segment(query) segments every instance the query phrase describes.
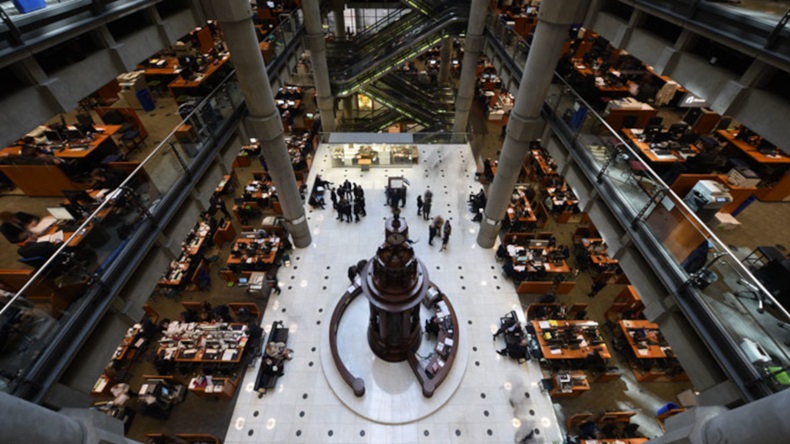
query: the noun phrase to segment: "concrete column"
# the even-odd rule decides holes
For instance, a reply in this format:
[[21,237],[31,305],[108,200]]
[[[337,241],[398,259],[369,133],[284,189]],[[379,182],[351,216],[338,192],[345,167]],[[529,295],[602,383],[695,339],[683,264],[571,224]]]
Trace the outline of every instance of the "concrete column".
[[205,0],[206,12],[219,21],[236,70],[236,74],[249,111],[249,116],[245,121],[250,136],[262,140],[263,154],[276,189],[288,230],[293,238],[293,242],[296,247],[303,248],[310,245],[311,238],[297,184],[283,135],[282,119],[276,107],[268,76],[260,51],[252,19],[252,10],[248,0]]
[[523,72],[522,78],[508,124],[506,137],[501,152],[496,175],[489,190],[487,203],[477,240],[481,247],[490,248],[494,245],[523,161],[528,151],[529,142],[538,138],[543,127],[540,113],[553,73],[553,68],[560,58],[563,44],[567,37],[570,24],[576,19],[579,2],[571,0],[557,0],[550,2],[542,2],[539,14],[539,20],[531,48]]
[[768,444],[785,442],[790,434],[790,423],[785,419],[787,407],[790,403],[790,391],[786,390],[728,411],[721,407],[697,407],[669,418],[666,423],[666,433],[660,437],[651,439],[650,443],[663,444],[687,443],[694,444],[712,444],[729,442],[736,443],[747,442],[751,444]]
[[450,69],[452,61],[453,37],[447,37],[443,42],[441,49],[440,72],[439,70],[438,83],[446,83],[449,81],[449,77]]
[[353,105],[355,94],[350,95],[342,98],[343,116],[344,120],[349,120],[353,119]]
[[[123,437],[123,426],[120,421],[96,411],[84,411],[77,414],[75,409],[65,409],[60,412],[54,411],[5,393],[0,393],[0,409],[3,413],[0,417],[0,434],[5,442],[25,442],[41,444],[68,444],[119,443],[134,442]],[[101,414],[104,418],[94,417]]]
[[347,37],[346,32],[346,28],[344,14],[344,0],[332,0],[332,6],[335,24],[335,35],[337,39],[341,40],[345,40]]
[[331,90],[326,54],[326,46],[323,34],[318,0],[303,0],[302,5],[305,27],[305,46],[309,49],[316,91],[318,106],[320,113],[321,121],[324,132],[333,132],[335,128],[334,102]]
[[467,131],[468,120],[474,94],[474,88],[477,75],[476,70],[478,59],[485,43],[482,33],[484,27],[488,4],[487,0],[472,0],[470,8],[470,17],[464,43],[464,56],[462,62],[462,68],[455,109],[453,132],[462,133]]

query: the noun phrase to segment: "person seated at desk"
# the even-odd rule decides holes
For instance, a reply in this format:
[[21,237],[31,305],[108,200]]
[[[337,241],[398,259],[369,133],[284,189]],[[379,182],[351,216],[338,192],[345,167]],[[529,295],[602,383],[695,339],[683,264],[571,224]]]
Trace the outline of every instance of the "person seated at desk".
[[570,254],[570,248],[566,245],[562,245],[558,246],[554,251],[554,257],[557,259],[564,260],[569,258]]
[[0,232],[12,243],[19,243],[36,237],[33,231],[40,220],[40,218],[31,214],[23,212],[17,212],[13,213],[6,211],[0,212],[0,221],[2,221],[2,225],[0,225]]
[[515,341],[509,342],[505,348],[497,351],[497,353],[504,356],[506,355],[510,357],[519,361],[529,359],[528,344],[527,338],[523,338],[519,341]]
[[493,340],[495,340],[500,334],[505,333],[506,336],[513,335],[519,336],[523,336],[522,326],[521,322],[512,317],[507,317],[503,319],[503,320],[499,329],[493,335]]
[[92,182],[91,188],[96,189],[117,189],[123,182],[126,178],[127,174],[111,168],[106,167],[102,168],[96,168],[91,171],[90,175]]
[[435,315],[425,322],[425,332],[430,335],[437,336],[440,330],[440,325],[438,317]]

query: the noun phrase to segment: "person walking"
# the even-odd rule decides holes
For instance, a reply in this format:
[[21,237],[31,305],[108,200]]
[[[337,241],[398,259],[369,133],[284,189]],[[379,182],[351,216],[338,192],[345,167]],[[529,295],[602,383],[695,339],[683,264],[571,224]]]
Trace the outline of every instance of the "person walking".
[[447,247],[447,244],[449,240],[452,229],[451,225],[449,220],[444,223],[442,241],[442,245],[440,251],[445,251]]
[[334,188],[331,188],[330,193],[330,197],[333,205],[333,209],[336,210],[338,209],[338,199],[337,194]]
[[421,211],[423,206],[423,202],[422,197],[423,196],[419,195],[417,197],[417,215],[419,216],[421,215]]
[[426,190],[423,196],[423,205],[422,212],[424,220],[430,220],[430,212],[432,204],[432,193],[430,190]]
[[428,244],[432,246],[433,239],[441,233],[442,226],[444,222],[441,216],[437,216],[429,226],[429,240]]
[[600,280],[593,283],[591,290],[588,294],[589,297],[594,297],[601,290],[606,286],[606,282],[604,280]]

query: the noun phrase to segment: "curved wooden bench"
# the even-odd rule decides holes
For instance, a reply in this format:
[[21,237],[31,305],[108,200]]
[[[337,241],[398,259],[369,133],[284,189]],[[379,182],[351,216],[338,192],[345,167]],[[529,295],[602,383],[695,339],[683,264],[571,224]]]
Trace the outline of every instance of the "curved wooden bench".
[[354,299],[362,293],[362,288],[354,284],[354,286],[345,292],[336,306],[330,321],[330,334],[329,338],[331,351],[334,362],[344,381],[350,386],[357,397],[363,396],[365,392],[365,387],[364,380],[353,375],[344,364],[340,356],[337,345],[337,336],[339,324],[342,317],[348,307]]

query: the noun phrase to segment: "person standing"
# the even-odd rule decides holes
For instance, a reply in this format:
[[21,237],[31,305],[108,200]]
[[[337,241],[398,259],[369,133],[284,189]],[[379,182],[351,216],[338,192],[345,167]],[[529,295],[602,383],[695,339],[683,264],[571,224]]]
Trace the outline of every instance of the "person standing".
[[436,236],[440,235],[443,223],[441,216],[437,216],[429,226],[429,245],[433,246],[432,241]]
[[444,223],[442,241],[442,246],[440,250],[440,251],[444,251],[446,250],[450,235],[452,230],[451,225],[449,220]]
[[355,218],[355,222],[359,222],[360,220],[360,215],[362,211],[359,199],[358,199],[353,202],[353,214]]
[[336,210],[337,210],[338,206],[338,201],[337,194],[334,188],[331,188],[330,195],[331,200],[333,205],[333,209]]
[[423,196],[419,195],[417,197],[417,215],[419,216],[421,215],[421,211],[423,206],[423,202],[422,197]]

